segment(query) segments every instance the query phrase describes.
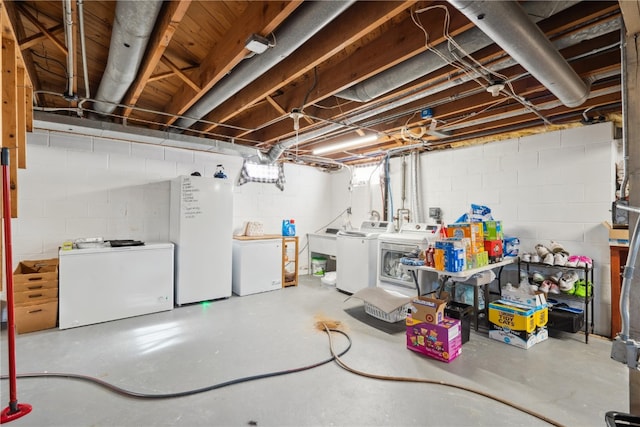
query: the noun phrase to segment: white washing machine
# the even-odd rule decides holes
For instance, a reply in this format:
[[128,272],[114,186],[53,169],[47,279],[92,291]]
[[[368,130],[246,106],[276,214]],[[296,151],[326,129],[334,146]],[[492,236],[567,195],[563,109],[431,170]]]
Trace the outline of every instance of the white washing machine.
[[378,237],[381,233],[390,232],[393,228],[393,224],[386,221],[363,221],[358,231],[350,231],[342,230],[337,233],[336,289],[351,294],[367,287],[375,287],[377,280]]
[[[440,225],[423,223],[405,223],[398,232],[379,234],[379,251],[377,283],[379,287],[398,292],[408,296],[416,296],[419,291],[411,275],[403,269],[400,262],[401,258],[415,251],[424,250],[439,237]],[[421,275],[429,273],[425,271],[418,271]],[[425,283],[421,276],[420,283]]]

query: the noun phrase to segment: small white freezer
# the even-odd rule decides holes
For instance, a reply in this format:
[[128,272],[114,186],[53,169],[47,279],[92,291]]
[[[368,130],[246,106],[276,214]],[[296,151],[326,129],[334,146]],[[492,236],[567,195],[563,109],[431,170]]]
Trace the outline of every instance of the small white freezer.
[[242,296],[280,289],[282,288],[282,237],[277,235],[266,235],[262,236],[235,236],[233,242],[232,292],[238,296]]

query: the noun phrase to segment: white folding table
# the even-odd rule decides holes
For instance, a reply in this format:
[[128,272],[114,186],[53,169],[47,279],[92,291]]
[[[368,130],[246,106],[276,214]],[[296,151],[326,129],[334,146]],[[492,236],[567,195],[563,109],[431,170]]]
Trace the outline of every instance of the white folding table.
[[[496,269],[500,269],[497,275],[498,282],[500,282],[500,278],[503,267],[518,262],[518,257],[505,257],[502,261],[477,268],[465,270],[458,272],[453,272],[438,270],[432,267],[424,266],[419,266],[403,265],[404,269],[411,274],[418,290],[418,294],[422,295],[421,287],[419,281],[417,271],[421,270],[426,271],[438,273],[440,285],[439,288],[428,293],[441,292],[447,280],[451,278],[458,279],[468,278],[476,274],[490,271]],[[474,296],[473,313],[476,332],[478,329],[478,319],[480,311],[479,306],[479,289],[483,288],[485,297],[484,312],[486,317],[489,310],[487,310],[489,299],[489,285],[493,280],[486,281],[482,280],[477,281],[462,281],[461,283],[472,285],[474,290]]]

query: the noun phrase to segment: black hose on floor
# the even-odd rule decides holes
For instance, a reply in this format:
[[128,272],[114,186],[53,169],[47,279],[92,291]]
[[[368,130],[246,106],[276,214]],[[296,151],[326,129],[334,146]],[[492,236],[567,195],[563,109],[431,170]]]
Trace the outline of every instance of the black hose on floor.
[[[291,369],[256,375],[239,378],[224,382],[200,388],[171,393],[151,394],[132,391],[119,387],[94,377],[84,375],[69,373],[44,372],[42,373],[28,373],[18,374],[16,378],[60,378],[73,379],[92,383],[98,385],[118,394],[128,397],[143,399],[168,399],[188,396],[210,391],[241,383],[300,372],[318,367],[336,360],[334,354],[332,357],[313,364]],[[350,349],[352,344],[351,338],[343,331],[335,329],[329,329],[329,331],[341,334],[348,340],[348,347],[340,353],[339,356],[346,354]],[[9,376],[3,375],[0,380],[7,380]]]
[[[543,415],[530,410],[507,400],[483,391],[438,380],[433,380],[420,378],[389,376],[367,373],[350,367],[344,362],[340,358],[349,351],[352,345],[352,340],[348,334],[338,329],[330,328],[325,324],[320,322],[328,336],[330,349],[332,357],[316,363],[297,368],[244,377],[200,388],[180,392],[156,394],[141,393],[127,390],[93,377],[79,374],[46,372],[42,373],[30,373],[18,374],[16,378],[36,378],[51,377],[73,379],[89,382],[103,387],[108,390],[127,397],[143,399],[165,399],[183,397],[223,388],[229,386],[246,382],[304,371],[335,361],[342,368],[357,375],[380,380],[434,384],[458,389],[480,395],[510,407],[546,422],[554,426],[561,427],[561,424]],[[333,347],[332,332],[338,333],[344,336],[348,342],[347,348],[338,354]],[[9,376],[3,375],[0,380],[7,380]]]
[[332,330],[325,326],[325,331],[328,336],[330,346],[330,350],[336,362],[339,366],[347,371],[364,377],[388,381],[409,382],[422,383],[438,385],[454,388],[480,395],[520,411],[543,421],[557,427],[563,427],[563,425],[541,414],[528,409],[515,403],[484,391],[461,385],[446,382],[446,381],[409,377],[391,376],[374,374],[358,370],[349,366],[340,359],[341,355],[335,353],[331,334]]

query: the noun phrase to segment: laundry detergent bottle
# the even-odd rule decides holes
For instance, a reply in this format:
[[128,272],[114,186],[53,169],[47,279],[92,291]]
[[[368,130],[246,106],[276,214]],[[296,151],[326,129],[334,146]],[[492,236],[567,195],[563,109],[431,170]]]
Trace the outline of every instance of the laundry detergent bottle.
[[294,219],[291,219],[287,220],[283,220],[282,223],[282,235],[285,236],[295,236],[296,232],[295,227],[295,221]]

